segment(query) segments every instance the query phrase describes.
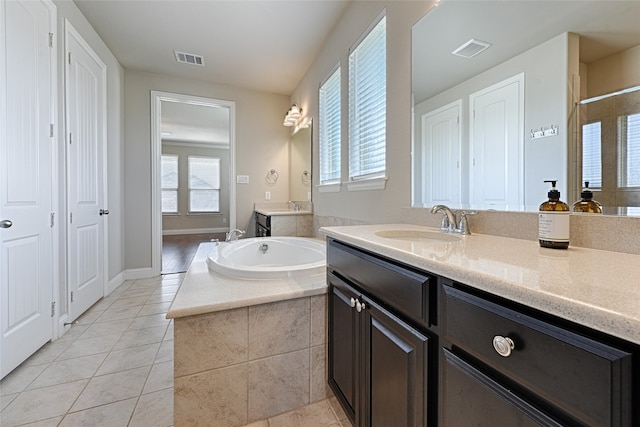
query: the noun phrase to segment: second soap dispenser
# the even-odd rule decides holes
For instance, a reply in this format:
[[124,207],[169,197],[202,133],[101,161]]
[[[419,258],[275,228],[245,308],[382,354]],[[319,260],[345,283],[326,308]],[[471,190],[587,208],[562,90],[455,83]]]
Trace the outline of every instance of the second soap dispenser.
[[573,204],[573,212],[579,213],[583,213],[602,214],[602,208],[599,202],[593,200],[593,192],[589,188],[589,182],[585,181],[585,186],[581,194],[581,199]]
[[548,193],[548,200],[540,205],[539,210],[539,243],[541,247],[560,249],[567,249],[569,245],[570,221],[570,210],[569,205],[560,200],[560,193],[556,188],[556,180],[543,182],[551,183],[552,188]]

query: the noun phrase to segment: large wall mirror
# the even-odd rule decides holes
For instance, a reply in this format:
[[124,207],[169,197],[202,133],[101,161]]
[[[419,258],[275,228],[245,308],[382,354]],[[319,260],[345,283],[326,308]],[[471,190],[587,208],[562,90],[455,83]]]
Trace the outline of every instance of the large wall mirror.
[[289,188],[290,200],[295,201],[311,201],[311,176],[312,154],[312,123],[310,118],[301,125],[295,129],[295,131],[291,137],[289,149],[290,153],[289,176],[290,177]]
[[[444,0],[426,14],[412,29],[413,146],[412,153],[412,206],[426,207],[441,203],[456,207],[536,211],[548,192],[547,180],[557,180],[564,201],[571,203],[579,198],[583,179],[583,130],[603,109],[591,103],[580,105],[580,101],[640,86],[640,1],[526,1]],[[634,164],[630,154],[640,142],[623,150],[605,142],[604,135],[600,148],[602,178],[601,189],[593,185],[596,200],[601,195],[603,205],[612,207],[604,213],[619,213],[619,206],[640,206],[640,198],[631,193],[640,189],[628,184],[611,188],[620,178],[607,177],[607,168],[620,168],[621,163]],[[607,96],[608,104],[623,105],[628,128],[635,123],[634,114],[640,114],[637,92],[619,101]],[[621,213],[633,213],[633,209],[625,208]]]

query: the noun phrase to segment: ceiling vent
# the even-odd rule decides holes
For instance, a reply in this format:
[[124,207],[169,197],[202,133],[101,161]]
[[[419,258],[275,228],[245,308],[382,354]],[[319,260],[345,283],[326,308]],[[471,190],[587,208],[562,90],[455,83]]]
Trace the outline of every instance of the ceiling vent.
[[489,43],[474,39],[470,39],[470,40],[452,52],[452,54],[466,58],[472,58],[486,49],[492,45]]
[[195,65],[204,66],[204,57],[199,55],[176,51],[174,52],[177,62]]

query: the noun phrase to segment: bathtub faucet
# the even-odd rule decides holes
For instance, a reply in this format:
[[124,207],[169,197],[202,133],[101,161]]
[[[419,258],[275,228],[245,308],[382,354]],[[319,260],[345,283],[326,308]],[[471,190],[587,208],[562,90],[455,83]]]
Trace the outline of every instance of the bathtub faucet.
[[244,236],[245,232],[246,231],[238,229],[234,229],[226,233],[226,237],[225,241],[228,242],[233,240],[237,240],[241,237]]
[[298,202],[294,201],[288,201],[288,204],[291,204],[293,208],[294,211],[299,211],[299,206]]

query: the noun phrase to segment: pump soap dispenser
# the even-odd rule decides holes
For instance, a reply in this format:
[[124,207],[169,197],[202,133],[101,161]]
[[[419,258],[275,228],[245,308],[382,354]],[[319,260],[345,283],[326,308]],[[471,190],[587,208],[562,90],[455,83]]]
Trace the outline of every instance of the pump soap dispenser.
[[593,192],[589,188],[589,182],[586,180],[584,189],[581,193],[581,199],[573,204],[573,212],[580,213],[585,213],[602,214],[602,209],[601,204],[593,199]]
[[569,245],[570,221],[570,210],[569,205],[560,200],[560,193],[556,188],[556,180],[543,181],[551,183],[552,188],[548,193],[549,200],[541,204],[539,208],[539,243],[541,247],[560,249],[567,249]]

